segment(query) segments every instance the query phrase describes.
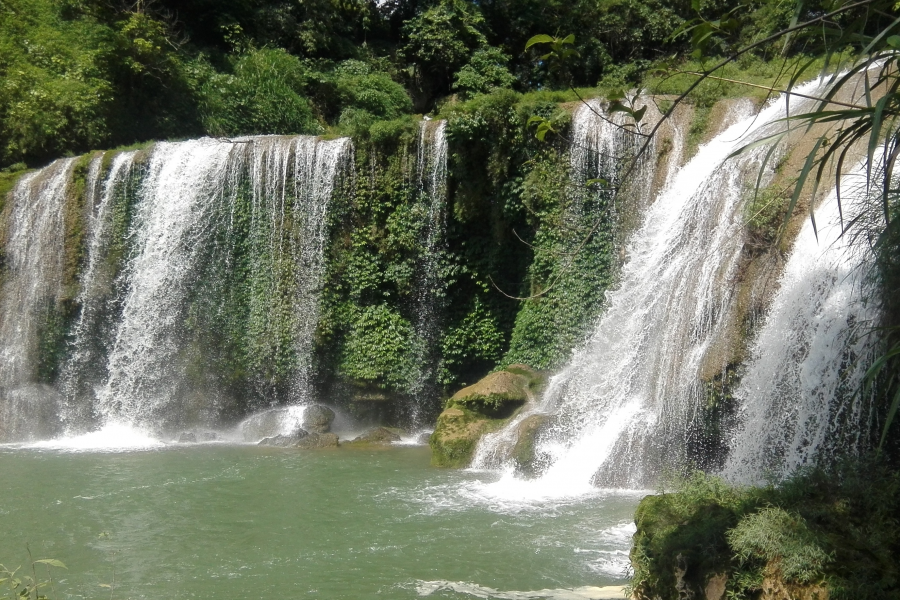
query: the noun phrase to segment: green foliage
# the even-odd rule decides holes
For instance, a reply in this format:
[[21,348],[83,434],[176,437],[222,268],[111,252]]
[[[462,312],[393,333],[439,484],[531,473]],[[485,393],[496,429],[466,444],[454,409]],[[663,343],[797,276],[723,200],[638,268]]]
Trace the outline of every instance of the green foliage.
[[900,476],[879,462],[860,460],[840,464],[834,467],[803,472],[777,486],[758,488],[733,488],[717,478],[696,474],[677,484],[675,492],[644,498],[636,512],[637,531],[631,557],[636,571],[632,585],[638,598],[658,597],[664,600],[677,599],[676,570],[683,573],[684,586],[701,594],[710,576],[726,573],[728,598],[751,598],[760,592],[764,577],[776,578],[788,585],[823,585],[831,598],[893,599],[900,590],[900,578],[896,558],[899,547]]
[[281,134],[315,133],[319,131],[309,100],[302,95],[307,84],[309,75],[300,60],[281,50],[254,50],[236,60],[231,74],[213,74],[201,89],[203,121],[206,130],[215,135],[228,135],[270,133]]
[[[53,592],[53,581],[51,571],[51,567],[67,569],[66,565],[57,559],[39,559],[31,561],[31,574],[23,573],[21,567],[10,569],[0,563],[0,588],[3,592],[1,597],[11,600],[21,600],[34,598],[34,600],[49,600],[48,590]],[[36,571],[40,566],[42,573],[46,568],[46,579],[41,578]]]
[[446,93],[450,88],[453,74],[469,62],[475,51],[488,45],[484,34],[485,22],[477,6],[463,0],[442,0],[404,24],[404,34],[407,41],[400,51],[406,60],[413,65],[413,84],[425,93],[428,100],[436,93]]
[[105,67],[113,52],[111,30],[88,21],[69,21],[61,18],[58,7],[48,0],[25,1],[13,0],[0,11],[0,111],[0,161],[7,164],[21,160],[58,156],[68,150],[99,145],[107,140],[110,132],[104,117],[112,99],[113,87]]
[[475,51],[468,63],[456,73],[454,82],[453,89],[468,97],[478,94],[488,93],[495,89],[512,87],[515,82],[515,78],[509,71],[507,67],[509,57],[496,48],[488,48]]
[[410,342],[413,332],[410,323],[389,306],[384,304],[364,307],[358,315],[349,315],[352,324],[343,347],[343,352],[339,366],[343,374],[350,378],[365,381],[378,381],[389,387],[404,389],[408,383],[413,367],[410,356],[403,350],[410,347]]
[[773,564],[784,579],[802,584],[816,582],[833,559],[821,548],[821,543],[807,525],[803,518],[778,507],[768,506],[743,518],[736,527],[727,532],[728,543],[742,563],[751,563],[762,560],[765,564]]

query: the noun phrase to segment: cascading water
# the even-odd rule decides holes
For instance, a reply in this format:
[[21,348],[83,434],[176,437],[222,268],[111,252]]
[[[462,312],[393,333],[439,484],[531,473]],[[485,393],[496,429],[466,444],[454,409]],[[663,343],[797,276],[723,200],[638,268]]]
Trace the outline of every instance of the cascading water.
[[447,163],[448,147],[446,136],[446,121],[422,121],[420,125],[416,164],[417,170],[416,188],[424,222],[424,233],[415,287],[414,308],[414,332],[413,351],[416,356],[417,371],[413,376],[409,390],[416,402],[411,416],[414,422],[418,420],[418,406],[437,396],[437,391],[433,389],[438,359],[436,352],[440,334],[441,307],[443,292],[440,268],[443,252],[446,246]]
[[[309,401],[313,335],[318,322],[330,201],[353,147],[348,139],[326,141],[311,137],[260,136],[233,140],[202,139],[175,143],[157,143],[151,150],[93,157],[85,168],[85,257],[73,302],[77,310],[64,332],[58,383],[67,407],[59,412],[72,433],[113,422],[156,430],[215,419],[229,404],[218,397],[234,387],[233,371],[252,383],[237,390],[245,401],[261,403]],[[8,263],[2,297],[3,354],[0,403],[4,410],[29,414],[15,407],[17,389],[43,381],[35,371],[33,349],[41,338],[41,318],[60,299],[66,251],[63,217],[78,203],[67,199],[76,159],[65,159],[20,180],[8,216]],[[27,437],[11,429],[7,418],[3,436],[12,440]],[[43,396],[55,400],[60,394],[43,384]]]
[[87,228],[88,234],[86,264],[79,281],[80,289],[75,303],[81,308],[74,326],[67,360],[63,368],[60,380],[60,390],[67,401],[63,417],[67,422],[83,422],[89,419],[93,406],[78,403],[78,398],[91,393],[90,382],[97,364],[105,362],[104,340],[109,339],[107,311],[112,290],[112,276],[104,268],[112,240],[112,212],[116,193],[125,183],[133,168],[136,152],[123,152],[115,155],[107,174],[102,173],[103,155],[97,156],[91,160],[86,183],[86,203],[89,209]]
[[[815,213],[817,231],[809,221],[804,225],[785,267],[775,299],[753,345],[751,357],[735,395],[741,404],[742,427],[735,437],[724,472],[729,478],[742,483],[759,483],[768,478],[780,479],[803,466],[814,464],[838,448],[845,452],[863,449],[875,415],[868,394],[858,394],[867,366],[872,362],[877,340],[871,332],[878,322],[878,309],[865,299],[874,297],[865,280],[866,249],[842,236],[842,219],[834,192]],[[864,165],[844,177],[842,199],[845,220],[860,208],[864,193],[865,170]]]
[[[39,387],[39,346],[53,325],[52,316],[63,293],[64,248],[57,242],[65,237],[65,205],[75,159],[61,159],[42,170],[27,174],[17,183],[4,215],[6,234],[3,281],[0,290],[0,435],[29,438],[52,431],[57,409],[55,397]],[[32,420],[43,421],[44,427],[34,427]]]
[[[757,148],[726,161],[731,152],[779,126],[775,121],[785,115],[785,101],[775,101],[755,116],[746,102],[732,105],[730,118],[738,121],[698,150],[694,158],[682,167],[645,213],[643,222],[627,246],[628,262],[623,266],[618,289],[607,294],[607,307],[592,335],[560,374],[554,377],[539,403],[519,415],[501,434],[484,437],[473,466],[484,468],[512,468],[496,458],[505,456],[495,448],[531,414],[553,415],[543,433],[534,442],[544,468],[533,488],[537,494],[562,495],[586,492],[596,485],[640,487],[653,483],[661,470],[685,464],[686,437],[698,416],[703,390],[699,375],[718,339],[726,332],[732,306],[732,288],[742,248],[742,199],[747,195],[745,183],[757,174],[763,155]],[[813,82],[799,92],[808,94],[820,84]]]

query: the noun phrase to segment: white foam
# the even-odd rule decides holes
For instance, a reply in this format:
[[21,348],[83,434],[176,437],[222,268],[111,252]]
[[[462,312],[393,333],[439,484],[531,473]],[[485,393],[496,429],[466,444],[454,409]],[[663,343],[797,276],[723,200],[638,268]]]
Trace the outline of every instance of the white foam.
[[619,599],[625,598],[623,586],[594,587],[588,586],[569,588],[546,589],[530,591],[500,590],[467,582],[455,582],[443,580],[427,581],[421,580],[416,583],[416,590],[420,597],[429,596],[437,592],[450,591],[468,595],[476,598],[506,600],[596,600]]
[[148,434],[144,431],[127,424],[115,423],[109,423],[99,430],[85,434],[74,436],[68,436],[55,439],[36,442],[24,447],[77,452],[87,451],[96,452],[114,452],[152,450],[165,447],[164,443]]

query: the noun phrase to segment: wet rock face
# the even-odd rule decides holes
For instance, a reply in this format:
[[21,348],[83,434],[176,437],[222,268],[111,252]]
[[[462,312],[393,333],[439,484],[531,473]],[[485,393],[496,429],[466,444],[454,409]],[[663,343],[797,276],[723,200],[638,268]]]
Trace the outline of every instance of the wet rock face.
[[63,400],[62,396],[52,387],[42,384],[29,384],[10,390],[0,390],[0,442],[28,441],[51,438],[62,432],[62,423],[59,416]]
[[460,468],[466,467],[470,464],[479,439],[486,433],[493,431],[500,427],[505,421],[487,418],[480,414],[458,406],[453,406],[444,410],[438,418],[435,430],[430,439],[429,444],[432,450],[432,465],[441,467]]
[[335,418],[335,412],[324,405],[314,405],[307,406],[303,414],[302,428],[311,433],[328,433]]

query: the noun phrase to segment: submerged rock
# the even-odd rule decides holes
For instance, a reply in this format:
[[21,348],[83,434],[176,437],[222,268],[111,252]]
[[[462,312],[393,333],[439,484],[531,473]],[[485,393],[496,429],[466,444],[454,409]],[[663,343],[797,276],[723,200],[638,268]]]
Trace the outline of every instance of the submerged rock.
[[209,430],[187,430],[180,433],[177,439],[177,443],[190,443],[216,441],[220,438],[217,432]]
[[333,410],[323,405],[314,404],[306,407],[303,415],[302,428],[312,433],[328,433],[335,418],[335,414]]
[[352,443],[386,444],[390,444],[396,441],[400,441],[402,431],[398,429],[385,427],[377,427],[368,431],[354,439]]
[[295,447],[305,449],[314,449],[338,447],[340,445],[338,436],[333,433],[310,433],[309,435],[296,442]]

